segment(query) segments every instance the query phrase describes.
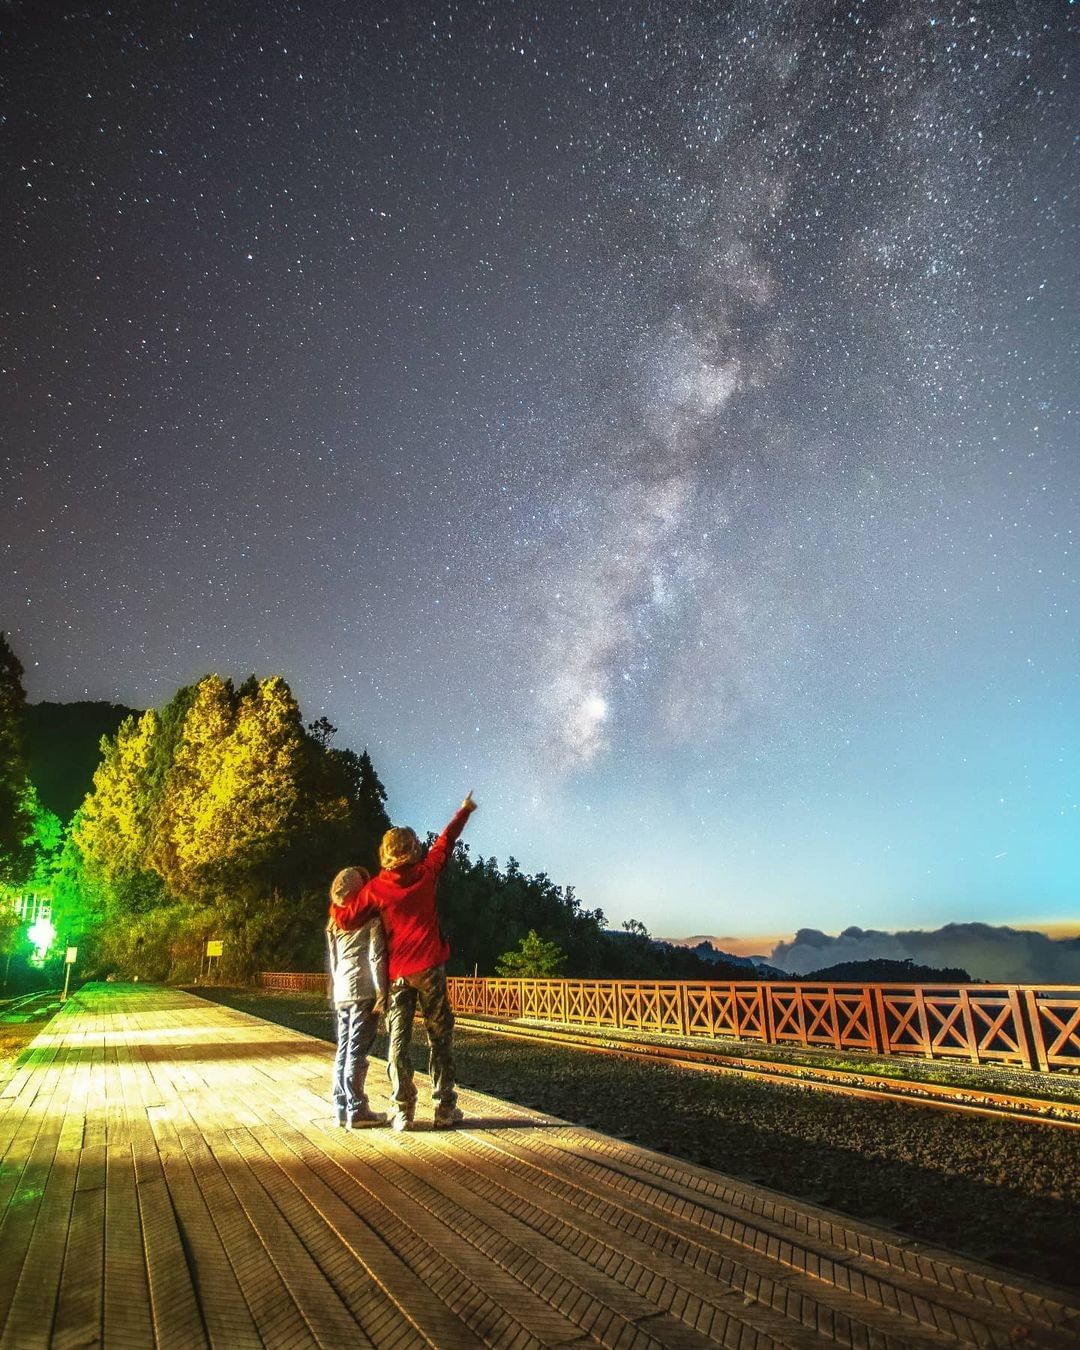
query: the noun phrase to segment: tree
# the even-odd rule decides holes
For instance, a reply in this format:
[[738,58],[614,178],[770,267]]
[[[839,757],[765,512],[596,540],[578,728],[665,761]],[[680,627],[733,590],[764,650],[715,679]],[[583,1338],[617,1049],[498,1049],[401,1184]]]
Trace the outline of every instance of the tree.
[[345,851],[355,862],[371,871],[378,871],[378,847],[382,837],[391,824],[385,805],[387,794],[367,750],[358,755],[351,750],[330,748],[327,755],[328,762],[343,776],[344,789],[349,805]]
[[533,929],[522,939],[518,949],[506,952],[496,961],[496,971],[499,976],[519,978],[542,978],[555,976],[566,961],[566,955],[554,942],[545,942]]
[[466,844],[459,844],[443,873],[439,893],[440,922],[453,949],[449,967],[454,971],[490,973],[509,943],[517,942],[533,928],[541,937],[571,954],[572,975],[585,976],[601,973],[599,961],[603,945],[603,912],[583,909],[572,888],[560,888],[546,874],[526,875],[512,857],[502,870],[495,858],[473,857]]
[[96,890],[105,899],[105,908],[118,923],[161,902],[163,891],[162,878],[152,865],[152,848],[158,812],[158,795],[152,772],[158,725],[157,713],[151,711],[124,719],[114,739],[102,739],[102,759],[94,774],[93,787],[72,822],[71,837],[85,876],[85,890]]
[[240,686],[213,674],[178,692],[164,709],[125,721],[112,741],[106,740],[92,791],[77,813],[58,876],[57,900],[69,921],[98,931],[102,963],[147,978],[178,978],[195,974],[202,942],[209,936],[226,940],[222,968],[230,978],[245,978],[258,969],[319,962],[327,889],[336,870],[355,861],[367,864],[388,822],[383,805],[386,795],[368,756],[328,747],[334,729],[324,719],[307,729],[288,684],[279,676],[246,679]]
[[4,633],[0,631],[0,884],[17,885],[26,880],[33,868],[34,858],[32,843],[33,819],[24,734],[26,696],[22,683],[23,669],[8,642]]

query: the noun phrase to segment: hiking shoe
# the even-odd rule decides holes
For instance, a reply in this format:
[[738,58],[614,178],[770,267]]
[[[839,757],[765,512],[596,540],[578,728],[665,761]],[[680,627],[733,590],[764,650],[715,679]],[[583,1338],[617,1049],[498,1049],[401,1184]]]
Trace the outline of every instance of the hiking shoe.
[[413,1129],[413,1119],[412,1115],[404,1111],[396,1111],[390,1117],[388,1122],[391,1128],[396,1132],[407,1132]]
[[387,1118],[386,1113],[376,1112],[368,1108],[353,1113],[348,1122],[346,1128],[354,1129],[369,1125],[384,1124]]
[[464,1112],[456,1106],[446,1107],[440,1105],[436,1108],[434,1116],[434,1129],[448,1129],[452,1128],[464,1119]]

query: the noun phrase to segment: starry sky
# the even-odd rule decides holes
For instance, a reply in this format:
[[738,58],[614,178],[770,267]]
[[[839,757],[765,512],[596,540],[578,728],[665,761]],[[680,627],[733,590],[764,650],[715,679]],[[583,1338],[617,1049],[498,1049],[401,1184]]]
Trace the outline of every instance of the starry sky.
[[1061,0],[1002,3],[563,0],[559,3],[187,0],[46,5],[9,0],[0,7],[0,620],[24,662],[31,700],[97,698],[150,707],[201,674],[285,673],[309,718],[329,716],[343,744],[371,749],[397,822],[436,829],[470,786],[483,807],[469,828],[473,847],[575,886],[582,902],[669,936],[710,933],[755,945],[804,927],[930,928],[949,921],[1080,925],[1080,594],[1078,9]]

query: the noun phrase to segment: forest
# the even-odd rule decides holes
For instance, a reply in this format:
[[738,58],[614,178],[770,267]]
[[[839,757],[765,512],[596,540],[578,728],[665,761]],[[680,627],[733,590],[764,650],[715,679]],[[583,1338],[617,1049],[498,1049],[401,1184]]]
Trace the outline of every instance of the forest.
[[[307,724],[287,681],[279,674],[235,683],[214,673],[179,689],[162,708],[139,711],[85,704],[107,727],[95,750],[73,705],[27,705],[20,661],[0,633],[0,889],[10,897],[37,893],[51,899],[52,937],[38,958],[55,978],[67,947],[76,945],[81,976],[187,982],[200,976],[208,940],[223,943],[214,978],[246,983],[260,970],[321,968],[328,882],[344,864],[376,868],[378,840],[390,824],[386,792],[368,753],[334,746],[336,730],[325,718]],[[746,978],[746,971],[703,960],[690,950],[653,941],[643,925],[631,919],[620,932],[610,932],[602,910],[583,907],[571,886],[560,886],[543,873],[528,876],[511,857],[502,865],[459,844],[440,884],[440,917],[453,949],[450,972],[622,977]],[[33,948],[11,905],[1,906],[0,953],[9,973],[31,963]],[[50,726],[63,749],[46,754],[44,741]]]

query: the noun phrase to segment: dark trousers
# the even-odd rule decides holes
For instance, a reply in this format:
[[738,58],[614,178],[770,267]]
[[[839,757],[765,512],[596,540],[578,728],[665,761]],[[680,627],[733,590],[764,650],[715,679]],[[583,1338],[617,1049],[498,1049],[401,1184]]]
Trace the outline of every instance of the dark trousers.
[[368,1107],[365,1086],[368,1064],[367,1056],[376,1035],[378,1019],[373,1010],[373,999],[337,1007],[337,1044],[333,1072],[333,1098],[339,1121],[343,1121]]
[[445,969],[442,965],[397,979],[390,988],[387,1011],[389,1043],[388,1068],[392,1097],[399,1110],[412,1117],[417,1097],[410,1054],[412,1031],[418,1002],[428,1035],[430,1047],[429,1070],[432,1081],[432,1096],[436,1105],[452,1110],[457,1100],[451,1044],[454,1018],[447,996]]

